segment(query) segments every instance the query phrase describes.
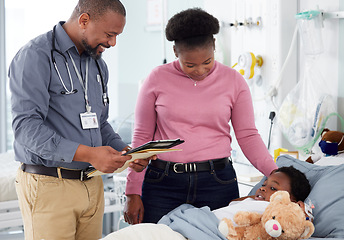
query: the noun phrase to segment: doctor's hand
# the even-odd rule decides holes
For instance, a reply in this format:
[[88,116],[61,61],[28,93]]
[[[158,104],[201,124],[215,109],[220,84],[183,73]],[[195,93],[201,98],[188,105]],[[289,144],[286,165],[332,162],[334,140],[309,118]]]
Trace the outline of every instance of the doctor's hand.
[[131,156],[122,156],[123,152],[119,152],[109,146],[91,147],[84,145],[80,144],[78,147],[73,159],[73,161],[77,161],[86,162],[90,163],[93,167],[102,172],[107,173],[112,173],[119,168],[123,166],[126,161],[131,159]]
[[124,209],[124,217],[125,221],[129,224],[137,224],[142,222],[143,221],[144,209],[143,204],[141,198],[141,196],[136,194],[129,194],[131,195],[127,195],[127,198]]

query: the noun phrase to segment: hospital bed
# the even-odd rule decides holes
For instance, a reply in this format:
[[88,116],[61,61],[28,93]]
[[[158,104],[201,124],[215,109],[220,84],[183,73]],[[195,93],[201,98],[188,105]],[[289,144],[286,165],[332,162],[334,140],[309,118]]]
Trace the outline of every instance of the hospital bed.
[[[16,173],[19,167],[20,163],[15,161],[13,152],[8,152],[0,154],[0,164],[1,168],[0,181],[0,239],[14,239],[13,235],[22,236],[20,239],[24,239],[23,234],[23,225],[15,188],[15,179]],[[104,193],[105,202],[104,217],[104,234],[108,234],[118,228],[107,227],[111,224],[118,222],[118,219],[113,220],[115,214],[120,216],[125,200],[125,195],[124,195],[126,179],[126,172],[122,172],[121,174],[105,175],[104,180],[104,186],[106,191]],[[112,220],[108,222],[107,220]]]
[[6,153],[0,154],[0,164],[1,168],[0,181],[0,232],[2,235],[6,231],[17,229],[22,229],[22,221],[17,198],[15,187],[15,178],[16,172],[19,166],[19,163],[14,161],[14,152],[8,152]]
[[[314,218],[315,231],[311,239],[344,239],[344,153],[343,155],[327,159],[321,160],[314,165],[297,159],[288,155],[282,155],[276,159],[279,167],[291,165],[303,172],[309,180],[312,188],[311,192],[306,200],[307,203],[311,202],[314,206],[313,212]],[[132,240],[136,239],[146,240],[163,239],[167,236],[171,237],[170,239],[185,239],[185,238],[165,225],[157,224],[141,225],[137,225],[131,226],[112,233],[106,236],[104,240],[121,239]],[[251,191],[248,195],[253,195],[258,187],[259,188],[265,180],[264,177]]]

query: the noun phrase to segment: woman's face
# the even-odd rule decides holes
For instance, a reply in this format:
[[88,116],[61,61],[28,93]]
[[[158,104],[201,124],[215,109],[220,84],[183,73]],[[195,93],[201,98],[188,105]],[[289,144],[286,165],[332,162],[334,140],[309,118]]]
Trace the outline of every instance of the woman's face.
[[182,49],[177,51],[174,46],[175,55],[179,58],[179,61],[182,71],[191,78],[196,81],[201,81],[207,77],[214,64],[214,54],[215,46],[211,45],[203,48],[197,48],[190,50]]

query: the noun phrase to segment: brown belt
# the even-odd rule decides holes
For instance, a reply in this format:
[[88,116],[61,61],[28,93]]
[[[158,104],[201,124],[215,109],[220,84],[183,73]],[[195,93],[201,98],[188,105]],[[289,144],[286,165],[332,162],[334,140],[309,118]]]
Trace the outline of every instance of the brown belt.
[[213,165],[213,170],[220,170],[224,169],[229,162],[229,158],[220,158],[222,159],[217,159],[199,162],[185,163],[178,163],[165,161],[158,159],[150,162],[150,165],[157,168],[162,169],[166,169],[166,168],[169,162],[169,171],[173,171],[176,173],[196,172],[207,171],[211,171],[212,169],[210,161],[212,161]]
[[[21,170],[22,170],[29,173],[43,175],[55,177],[58,177],[58,168],[56,167],[48,167],[41,165],[30,165],[23,163],[21,166]],[[60,168],[61,176],[62,178],[67,179],[77,179],[83,181],[87,180],[92,178],[87,176],[87,172],[84,170],[72,170],[68,169]]]

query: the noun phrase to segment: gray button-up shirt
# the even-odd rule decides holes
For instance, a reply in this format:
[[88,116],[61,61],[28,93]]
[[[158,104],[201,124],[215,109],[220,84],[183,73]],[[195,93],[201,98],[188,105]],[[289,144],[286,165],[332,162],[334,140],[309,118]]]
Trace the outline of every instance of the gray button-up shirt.
[[[52,44],[52,30],[37,37],[20,49],[10,64],[9,72],[13,120],[12,124],[15,138],[14,143],[15,159],[23,163],[44,165],[50,167],[62,167],[74,169],[86,169],[90,164],[83,162],[73,162],[72,160],[79,144],[95,147],[105,145],[111,146],[117,150],[122,150],[126,145],[112,128],[107,121],[108,115],[108,105],[104,106],[102,98],[102,86],[96,77],[99,72],[94,59],[89,62],[88,99],[93,112],[97,114],[99,128],[84,130],[81,125],[80,114],[86,112],[85,95],[67,51],[71,54],[79,71],[84,79],[86,63],[90,57],[86,52],[80,56],[75,45],[62,27],[63,21],[56,25],[55,36],[55,47],[62,52],[67,59],[74,86],[78,91],[72,94],[61,94],[65,90],[54,67],[51,56]],[[70,90],[71,86],[64,58],[54,51],[57,66],[66,88]],[[99,63],[105,86],[108,81],[108,70],[104,61],[100,58]]]

